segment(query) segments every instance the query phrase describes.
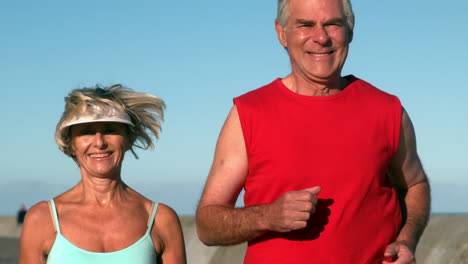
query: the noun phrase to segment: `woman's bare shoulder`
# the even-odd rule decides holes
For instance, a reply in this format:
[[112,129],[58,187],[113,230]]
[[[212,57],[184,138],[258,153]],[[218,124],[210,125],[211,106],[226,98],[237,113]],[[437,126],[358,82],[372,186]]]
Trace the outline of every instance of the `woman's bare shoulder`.
[[169,206],[163,203],[158,203],[158,206],[156,215],[155,219],[155,223],[165,224],[169,223],[173,223],[174,221],[178,222],[179,220],[178,216],[175,210],[173,209]]
[[158,206],[154,221],[154,223],[152,231],[152,235],[158,237],[158,239],[163,240],[167,239],[169,237],[174,233],[181,233],[181,227],[179,219],[177,214],[172,208],[167,205],[162,203],[158,203],[157,206]]
[[45,224],[52,224],[52,217],[50,207],[48,202],[46,201],[42,201],[32,206],[28,211],[26,215],[25,222],[25,226],[29,223],[36,225]]
[[30,259],[43,259],[43,256],[47,255],[55,239],[55,229],[53,224],[52,217],[48,203],[44,201],[42,201],[31,207],[26,214],[22,229],[20,244],[20,263],[31,263]]
[[47,201],[41,201],[30,208],[26,214],[23,226],[23,230],[22,235],[30,235],[40,237],[44,239],[49,239],[55,237],[55,230],[53,218],[50,206]]

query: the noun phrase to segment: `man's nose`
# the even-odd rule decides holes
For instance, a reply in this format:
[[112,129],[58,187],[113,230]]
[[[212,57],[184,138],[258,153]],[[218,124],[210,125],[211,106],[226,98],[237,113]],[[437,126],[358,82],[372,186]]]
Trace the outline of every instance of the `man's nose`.
[[314,27],[312,34],[313,41],[321,45],[321,46],[325,46],[329,44],[330,40],[330,37],[325,27],[323,26],[318,26]]

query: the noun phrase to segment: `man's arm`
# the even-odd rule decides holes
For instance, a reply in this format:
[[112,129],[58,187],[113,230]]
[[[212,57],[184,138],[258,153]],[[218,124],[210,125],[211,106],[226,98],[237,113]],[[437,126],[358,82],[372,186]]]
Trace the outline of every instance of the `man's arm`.
[[423,232],[428,220],[430,211],[430,186],[417,152],[415,134],[412,123],[406,111],[403,109],[400,133],[399,147],[396,155],[393,159],[390,166],[390,174],[394,183],[396,188],[406,193],[404,200],[404,210],[406,210],[406,220],[395,242],[388,246],[384,256],[396,258],[396,261],[391,263],[414,263],[414,255],[418,241]]
[[317,199],[316,195],[320,192],[320,186],[300,191],[292,191],[285,194],[273,203],[241,208],[233,208],[240,192],[243,187],[248,171],[248,159],[239,118],[235,105],[229,114],[220,134],[216,148],[214,160],[197,211],[196,219],[199,238],[207,245],[227,245],[236,244],[251,240],[269,231],[284,232],[304,228],[309,217],[315,210]]

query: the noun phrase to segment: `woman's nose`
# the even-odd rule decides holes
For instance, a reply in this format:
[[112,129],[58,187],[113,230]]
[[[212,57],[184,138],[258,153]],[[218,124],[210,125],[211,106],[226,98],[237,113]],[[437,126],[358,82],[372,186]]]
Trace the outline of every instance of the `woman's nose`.
[[96,132],[95,136],[94,137],[94,144],[97,148],[101,148],[100,149],[105,147],[106,145],[106,143],[104,135],[100,132]]

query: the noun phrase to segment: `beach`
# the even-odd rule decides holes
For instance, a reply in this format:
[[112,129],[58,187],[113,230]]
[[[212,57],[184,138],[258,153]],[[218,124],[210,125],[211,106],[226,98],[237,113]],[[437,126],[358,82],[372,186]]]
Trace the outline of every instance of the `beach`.
[[[418,264],[468,264],[468,214],[448,214],[444,215],[432,215],[425,232],[418,246],[416,255]],[[245,253],[246,243],[228,247],[208,247],[203,245],[199,240],[196,233],[194,217],[188,216],[181,216],[181,222],[184,233],[187,252],[187,258],[190,264],[241,264]],[[0,264],[8,264],[17,263],[19,251],[19,228],[16,226],[15,217],[0,217]]]
[[10,238],[0,237],[0,264],[11,264],[18,263],[19,245],[19,239],[17,238]]

